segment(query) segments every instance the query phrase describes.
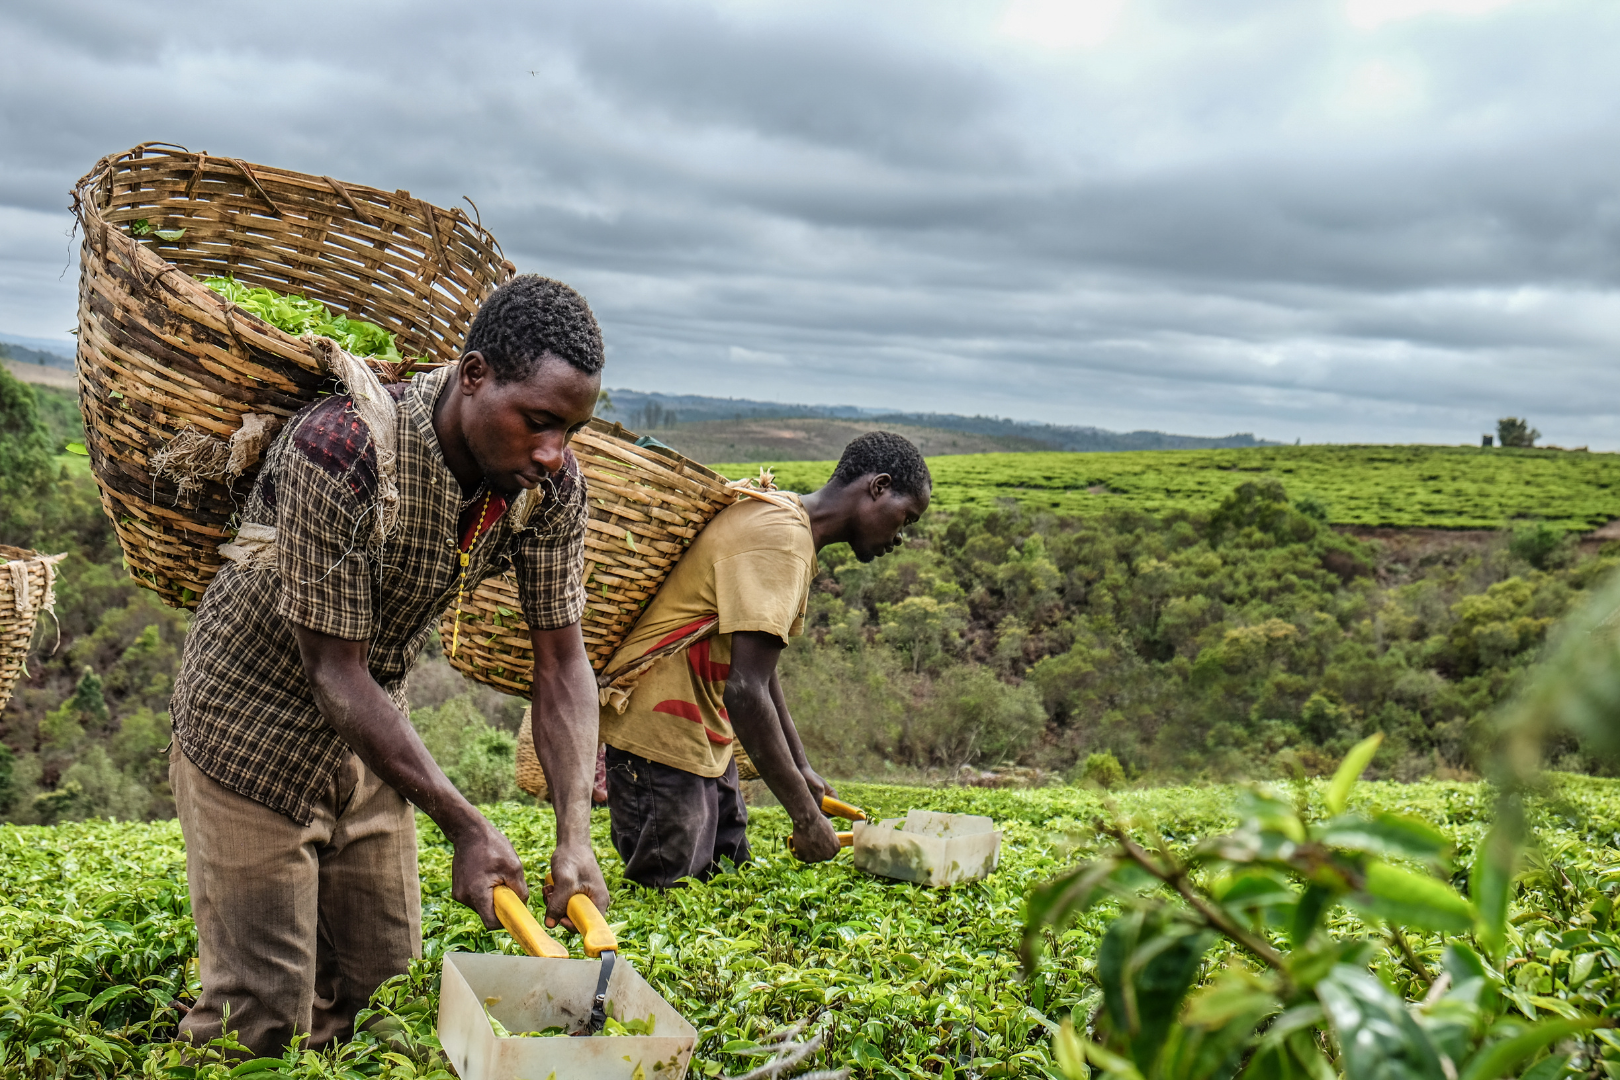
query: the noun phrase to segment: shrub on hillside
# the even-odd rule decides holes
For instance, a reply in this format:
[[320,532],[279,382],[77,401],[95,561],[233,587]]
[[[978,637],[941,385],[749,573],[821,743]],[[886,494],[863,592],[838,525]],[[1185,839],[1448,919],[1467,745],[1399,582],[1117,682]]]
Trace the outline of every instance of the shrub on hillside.
[[410,719],[430,753],[459,791],[473,803],[482,804],[513,800],[533,801],[516,785],[516,741],[514,735],[490,725],[469,692],[448,699],[436,708],[417,708],[412,710]]
[[[811,596],[808,639],[789,648],[782,676],[806,742],[840,766],[868,774],[890,763],[909,768],[944,767],[957,748],[916,735],[954,669],[977,666],[1036,694],[1047,720],[1019,755],[1022,763],[1065,773],[1081,768],[1086,755],[1105,748],[1133,772],[1148,776],[1254,777],[1321,773],[1371,731],[1387,735],[1374,772],[1400,778],[1471,770],[1481,721],[1536,659],[1548,629],[1575,598],[1620,562],[1613,554],[1580,560],[1562,539],[1554,550],[1512,543],[1440,546],[1406,565],[1300,511],[1276,483],[1242,483],[1212,515],[1115,512],[1079,519],[1032,514],[1016,506],[926,516],[903,552],[863,565],[840,548],[828,549]],[[943,596],[959,597],[966,614],[954,640],[924,619],[903,627],[895,612],[932,613]],[[1584,763],[1578,744],[1564,747],[1566,766]]]
[[1104,789],[1115,789],[1125,782],[1125,772],[1118,760],[1109,752],[1099,752],[1088,755],[1079,774],[1082,782],[1095,785]]
[[1513,555],[1539,570],[1546,571],[1563,567],[1573,560],[1575,544],[1570,535],[1543,522],[1520,524],[1512,532],[1509,549]]
[[1033,686],[1008,684],[984,666],[961,666],[950,668],[929,686],[925,700],[910,714],[899,749],[915,764],[953,769],[979,763],[995,764],[1016,759],[1032,746],[1045,725],[1046,716]]

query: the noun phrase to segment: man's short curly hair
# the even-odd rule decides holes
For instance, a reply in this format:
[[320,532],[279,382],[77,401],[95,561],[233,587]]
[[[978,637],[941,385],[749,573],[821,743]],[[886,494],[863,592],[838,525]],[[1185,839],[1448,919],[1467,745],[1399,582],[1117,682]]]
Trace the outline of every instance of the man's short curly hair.
[[902,436],[884,431],[873,431],[856,438],[846,446],[831,479],[831,483],[843,486],[870,475],[886,473],[891,477],[892,488],[903,495],[917,496],[931,493],[931,474],[922,455],[915,445]]
[[505,383],[530,377],[547,351],[587,374],[597,374],[603,369],[605,358],[600,328],[584,297],[567,285],[537,274],[518,275],[494,291],[478,310],[465,344],[465,352],[479,351],[491,367],[498,382]]

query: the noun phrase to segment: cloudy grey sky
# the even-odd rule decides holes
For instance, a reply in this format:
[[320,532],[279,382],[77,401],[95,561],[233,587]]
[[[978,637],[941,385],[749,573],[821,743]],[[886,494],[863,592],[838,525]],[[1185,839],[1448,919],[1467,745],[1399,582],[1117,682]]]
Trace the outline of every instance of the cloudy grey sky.
[[470,195],[518,267],[568,279],[591,299],[609,342],[608,386],[999,415],[1052,422],[1315,441],[1473,442],[1504,413],[1527,414],[1551,442],[1620,449],[1620,6],[1612,0],[725,0],[643,0],[221,4],[176,0],[0,0],[0,332],[56,338],[73,325],[76,287],[66,190],[99,156],[150,138],[412,193],[449,206]]

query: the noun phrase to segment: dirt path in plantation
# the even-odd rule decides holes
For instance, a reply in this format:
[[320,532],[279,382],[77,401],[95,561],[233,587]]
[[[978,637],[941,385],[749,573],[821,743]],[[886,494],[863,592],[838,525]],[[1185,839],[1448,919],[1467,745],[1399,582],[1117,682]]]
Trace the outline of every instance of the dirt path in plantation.
[[[1483,548],[1502,541],[1504,535],[1501,530],[1459,530],[1428,528],[1401,528],[1354,526],[1335,526],[1336,531],[1361,539],[1379,541],[1392,559],[1406,563],[1411,563],[1442,550],[1463,546]],[[1620,520],[1615,520],[1593,531],[1579,535],[1578,544],[1583,553],[1593,553],[1609,542],[1620,540]]]

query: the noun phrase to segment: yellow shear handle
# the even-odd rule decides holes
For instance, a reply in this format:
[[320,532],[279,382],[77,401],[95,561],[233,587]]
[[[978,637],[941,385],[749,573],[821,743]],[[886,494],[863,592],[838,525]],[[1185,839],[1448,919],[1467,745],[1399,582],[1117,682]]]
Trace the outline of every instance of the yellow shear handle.
[[821,806],[823,812],[831,816],[844,818],[853,821],[862,821],[867,820],[867,815],[860,809],[830,796],[826,796],[822,799]]
[[504,927],[529,955],[556,958],[569,958],[568,950],[548,934],[513,890],[503,885],[496,885],[493,891],[493,901],[496,914]]
[[[583,937],[584,950],[589,957],[597,957],[603,951],[617,951],[616,936],[594,904],[585,893],[577,893],[568,900],[567,913],[575,928]],[[545,880],[548,885],[554,884],[553,876],[548,872]]]
[[[852,831],[838,832],[836,834],[840,848],[852,847],[854,843],[854,835]],[[795,850],[791,835],[788,839],[788,845],[790,852]]]

